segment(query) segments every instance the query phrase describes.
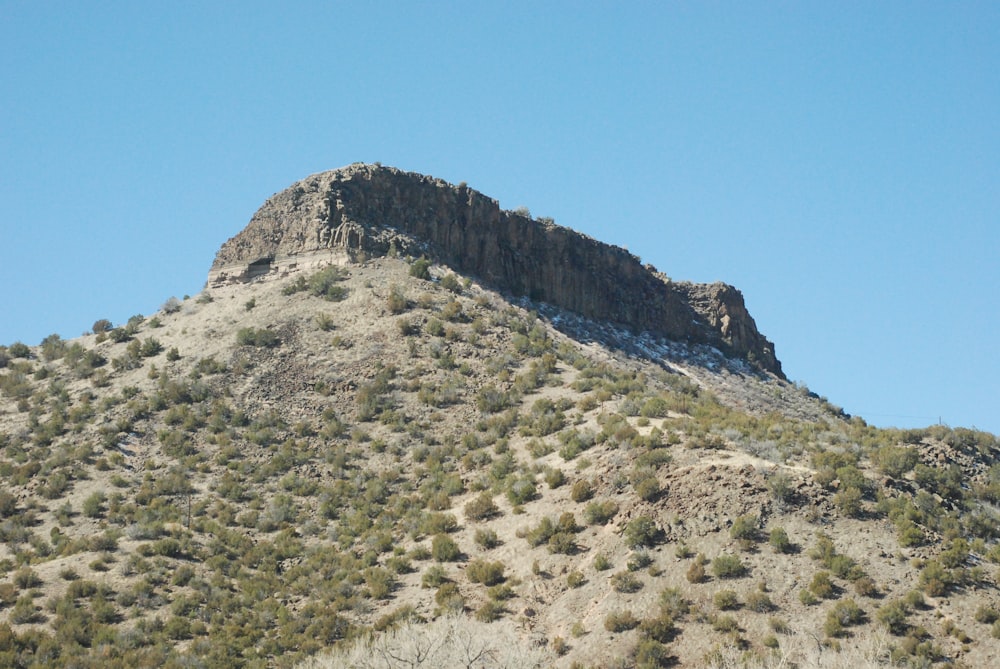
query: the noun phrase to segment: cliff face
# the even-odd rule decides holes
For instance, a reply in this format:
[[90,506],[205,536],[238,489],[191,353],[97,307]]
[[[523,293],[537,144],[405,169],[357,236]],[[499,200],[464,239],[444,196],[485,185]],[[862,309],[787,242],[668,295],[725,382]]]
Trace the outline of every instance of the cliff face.
[[358,164],[311,176],[270,198],[253,217],[244,230],[221,246],[209,274],[209,285],[251,279],[260,275],[359,254],[382,255],[393,249],[405,254],[425,254],[500,291],[556,305],[595,320],[617,322],[638,331],[648,331],[673,339],[714,345],[783,377],[773,346],[757,329],[737,289],[721,283],[707,285],[672,282],[628,252],[557,225],[537,221],[500,208],[496,201],[463,185],[453,186],[439,179],[380,166]]

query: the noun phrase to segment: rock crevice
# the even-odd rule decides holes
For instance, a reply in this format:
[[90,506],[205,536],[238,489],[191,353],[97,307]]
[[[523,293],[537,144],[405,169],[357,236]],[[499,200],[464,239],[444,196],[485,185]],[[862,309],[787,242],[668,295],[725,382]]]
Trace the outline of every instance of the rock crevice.
[[499,208],[499,202],[463,185],[455,186],[436,178],[375,165],[358,164],[310,176],[268,199],[243,230],[220,247],[209,275],[209,285],[248,280],[274,272],[345,260],[360,253],[379,256],[393,251],[414,255],[425,254],[500,291],[555,305],[595,320],[605,320],[670,338],[717,346],[726,353],[745,358],[762,369],[784,377],[772,343],[758,331],[738,289],[722,283],[698,284],[673,282],[625,250],[598,241],[570,229]]

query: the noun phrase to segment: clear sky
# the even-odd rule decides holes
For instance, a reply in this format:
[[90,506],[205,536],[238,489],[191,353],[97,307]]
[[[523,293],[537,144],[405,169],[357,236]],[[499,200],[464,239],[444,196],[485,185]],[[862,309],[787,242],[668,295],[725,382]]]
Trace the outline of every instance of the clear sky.
[[383,163],[471,185],[511,209],[520,205],[604,241],[623,245],[676,280],[723,281],[741,288],[760,329],[773,341],[788,376],[876,425],[919,426],[942,422],[999,432],[1000,142],[1000,4],[993,2],[347,2],[0,2],[0,343],[37,343],[50,333],[76,337],[101,317],[119,324],[135,313],[152,314],[169,297],[200,292],[217,247],[241,230],[267,196],[312,173],[359,161]]

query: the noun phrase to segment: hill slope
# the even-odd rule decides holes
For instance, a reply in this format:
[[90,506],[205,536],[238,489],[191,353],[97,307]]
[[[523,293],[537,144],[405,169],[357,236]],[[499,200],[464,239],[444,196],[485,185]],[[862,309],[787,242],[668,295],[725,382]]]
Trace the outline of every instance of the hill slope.
[[[676,341],[627,323],[592,320],[579,310],[510,296],[479,274],[366,248],[280,262],[280,243],[267,272],[248,282],[219,280],[219,260],[207,291],[106,333],[0,348],[0,572],[0,666],[287,666],[409,621],[477,620],[497,626],[496,638],[554,666],[696,666],[723,661],[733,649],[772,658],[773,647],[803,662],[821,652],[829,662],[887,629],[883,648],[901,663],[960,662],[973,667],[996,663],[1000,610],[996,584],[1000,445],[992,434],[940,427],[905,432],[876,429],[709,340]],[[418,250],[440,259],[445,250],[427,245]]]

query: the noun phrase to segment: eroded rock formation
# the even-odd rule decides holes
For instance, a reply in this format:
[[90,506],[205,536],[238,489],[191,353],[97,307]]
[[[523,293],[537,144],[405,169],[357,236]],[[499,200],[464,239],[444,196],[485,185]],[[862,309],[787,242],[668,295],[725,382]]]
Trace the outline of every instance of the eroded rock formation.
[[783,376],[772,345],[757,329],[738,290],[726,284],[675,283],[625,250],[595,240],[570,229],[501,209],[496,201],[463,185],[454,186],[436,178],[375,165],[356,164],[311,176],[268,199],[244,230],[221,246],[209,274],[209,284],[249,280],[262,275],[336,261],[363,253],[370,256],[395,252],[427,256],[500,291],[559,306],[592,319],[612,322],[675,339],[714,345],[728,353],[748,359],[762,369]]

